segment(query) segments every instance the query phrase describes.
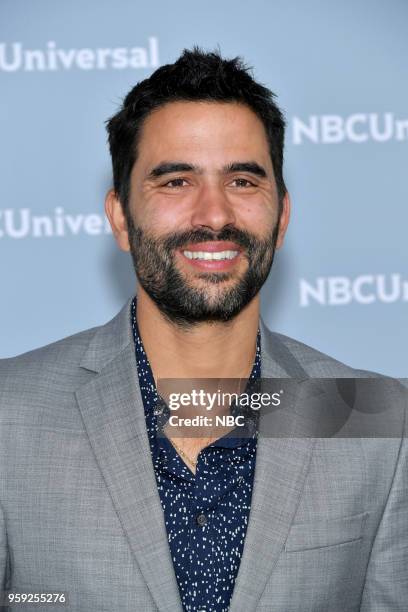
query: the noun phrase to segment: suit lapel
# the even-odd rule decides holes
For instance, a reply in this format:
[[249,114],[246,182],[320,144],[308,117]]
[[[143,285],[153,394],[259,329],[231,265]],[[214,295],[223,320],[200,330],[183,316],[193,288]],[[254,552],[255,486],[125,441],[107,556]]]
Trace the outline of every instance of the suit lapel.
[[[161,505],[152,464],[142,401],[139,389],[133,343],[131,339],[130,323],[124,319],[129,316],[129,303],[114,321],[99,330],[81,364],[88,369],[98,369],[97,354],[105,363],[101,371],[75,393],[88,436],[98,464],[108,489],[118,516],[142,574],[159,611],[181,611],[181,604],[167,537]],[[104,350],[108,341],[110,345],[110,362]]]
[[[257,605],[281,552],[300,500],[306,475],[308,471],[315,440],[308,438],[269,438],[262,434],[265,430],[261,410],[259,426],[260,433],[258,443],[254,484],[250,514],[243,554],[230,608],[230,612],[251,612],[256,610]],[[270,333],[261,319],[261,365],[263,378],[306,378],[307,374],[300,364],[287,349],[277,335]]]

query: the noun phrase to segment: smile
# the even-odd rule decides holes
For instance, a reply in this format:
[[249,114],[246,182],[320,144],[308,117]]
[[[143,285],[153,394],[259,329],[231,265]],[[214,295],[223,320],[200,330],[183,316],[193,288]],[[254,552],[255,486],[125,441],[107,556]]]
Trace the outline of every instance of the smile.
[[183,253],[188,259],[194,259],[211,261],[212,260],[230,260],[234,258],[238,255],[239,251],[234,251],[230,250],[215,252],[193,251],[184,250]]
[[204,242],[197,244],[186,245],[186,248],[178,250],[180,254],[189,265],[198,270],[211,272],[225,272],[233,268],[240,259],[241,253],[241,248],[235,243],[228,241],[213,241],[211,242]]

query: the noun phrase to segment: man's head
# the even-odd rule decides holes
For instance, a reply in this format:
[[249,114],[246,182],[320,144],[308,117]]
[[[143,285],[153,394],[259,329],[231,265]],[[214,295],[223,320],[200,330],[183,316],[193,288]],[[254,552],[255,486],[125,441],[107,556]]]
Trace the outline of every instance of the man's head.
[[270,91],[255,81],[239,59],[223,60],[218,53],[205,53],[196,48],[184,52],[175,64],[163,66],[131,90],[118,113],[107,124],[113,165],[114,189],[107,195],[106,208],[116,238],[122,249],[131,251],[140,285],[168,318],[183,326],[205,321],[228,321],[237,315],[258,293],[269,273],[275,249],[281,245],[289,218],[289,201],[282,174],[284,130],[284,120]]

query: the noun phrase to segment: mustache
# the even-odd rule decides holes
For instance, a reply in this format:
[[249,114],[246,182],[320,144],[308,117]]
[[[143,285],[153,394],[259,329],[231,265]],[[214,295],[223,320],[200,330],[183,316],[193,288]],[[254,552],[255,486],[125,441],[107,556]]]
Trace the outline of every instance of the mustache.
[[232,241],[250,252],[260,242],[246,231],[233,228],[225,227],[220,232],[215,233],[205,229],[193,230],[175,233],[164,239],[162,243],[166,250],[171,250],[183,247],[187,245],[203,242],[222,241]]

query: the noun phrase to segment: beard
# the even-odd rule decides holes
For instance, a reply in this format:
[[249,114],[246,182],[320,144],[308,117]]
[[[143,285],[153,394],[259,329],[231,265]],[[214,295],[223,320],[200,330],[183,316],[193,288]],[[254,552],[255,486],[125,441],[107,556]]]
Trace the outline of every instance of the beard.
[[[135,225],[129,213],[127,221],[131,255],[137,278],[140,284],[168,321],[184,329],[190,328],[202,322],[231,322],[258,293],[268,277],[273,262],[280,220],[265,239],[260,239],[246,231],[227,226],[217,234],[205,229],[172,233],[160,238],[154,237]],[[231,241],[242,247],[241,255],[247,259],[248,264],[246,270],[235,282],[230,283],[237,271],[215,273],[207,272],[195,274],[195,278],[201,278],[207,286],[197,287],[177,269],[174,250],[194,243],[216,241]]]

